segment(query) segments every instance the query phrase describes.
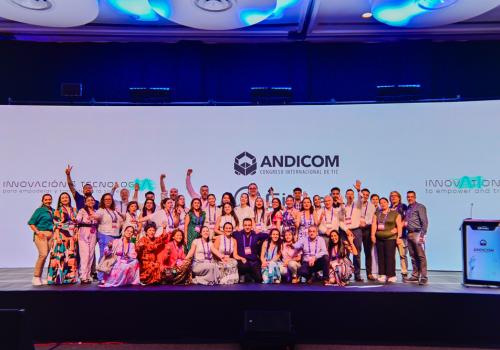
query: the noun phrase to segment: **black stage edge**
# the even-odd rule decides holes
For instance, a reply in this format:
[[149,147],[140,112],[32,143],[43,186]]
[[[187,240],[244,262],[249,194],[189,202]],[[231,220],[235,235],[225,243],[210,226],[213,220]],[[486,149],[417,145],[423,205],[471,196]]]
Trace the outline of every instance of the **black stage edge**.
[[466,288],[460,284],[461,274],[457,272],[431,273],[429,286],[422,286],[399,283],[386,286],[368,283],[354,284],[347,288],[327,287],[316,285],[244,285],[205,287],[201,286],[182,286],[136,287],[101,289],[94,285],[30,287],[30,269],[0,269],[0,309],[26,309],[35,342],[94,341],[110,341],[156,343],[240,342],[242,335],[245,311],[290,311],[295,340],[299,343],[415,345],[500,347],[500,289]]

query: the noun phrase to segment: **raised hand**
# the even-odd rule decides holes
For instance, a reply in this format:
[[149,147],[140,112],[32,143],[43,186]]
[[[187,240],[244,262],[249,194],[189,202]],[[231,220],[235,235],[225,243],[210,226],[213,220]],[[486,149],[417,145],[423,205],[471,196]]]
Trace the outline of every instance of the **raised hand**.
[[355,189],[359,192],[361,189],[361,182],[360,180],[356,180],[355,185],[354,184]]
[[115,182],[112,188],[113,191],[117,189],[118,189],[119,185],[118,182]]
[[166,174],[161,174],[160,176],[160,180],[164,180],[166,178]]
[[140,189],[140,187],[138,183],[135,183],[134,188],[135,191],[139,191]]
[[73,166],[71,166],[68,164],[67,168],[65,170],[66,175],[69,175],[67,176],[71,175],[71,173]]
[[187,176],[191,176],[192,172],[193,174],[193,169],[188,169],[187,172]]

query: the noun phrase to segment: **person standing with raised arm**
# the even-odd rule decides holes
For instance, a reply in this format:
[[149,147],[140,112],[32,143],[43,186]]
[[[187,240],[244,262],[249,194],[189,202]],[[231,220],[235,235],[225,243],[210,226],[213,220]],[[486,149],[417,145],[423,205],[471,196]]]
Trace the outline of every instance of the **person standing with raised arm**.
[[[125,219],[125,215],[127,211],[127,207],[129,202],[130,192],[127,188],[122,188],[120,191],[120,200],[115,200],[115,207],[118,213],[120,213],[123,219]],[[133,196],[132,201],[138,202],[138,193],[140,188],[138,183],[137,182],[134,186],[134,192]],[[119,186],[117,182],[115,182],[115,183],[111,190],[111,194],[114,198],[115,191]]]
[[196,199],[194,198],[200,199],[201,203],[201,209],[204,211],[208,205],[208,202],[209,188],[207,185],[203,185],[200,187],[200,191],[199,195],[194,189],[191,182],[191,176],[193,172],[192,168],[187,170],[186,179],[186,187],[188,192],[192,199]]
[[165,184],[165,182],[166,174],[162,174],[161,173],[160,178],[161,200],[162,199],[169,198],[176,202],[177,198],[179,194],[178,189],[173,187],[172,187],[169,192]]
[[[72,195],[75,200],[77,210],[84,208],[85,204],[85,198],[93,195],[93,189],[92,185],[88,183],[84,185],[82,191],[83,191],[83,195],[79,193],[76,189],[73,181],[71,175],[72,170],[73,166],[68,165],[65,171],[67,179],[67,183],[69,188]],[[94,210],[97,210],[99,207],[99,201],[95,200]]]

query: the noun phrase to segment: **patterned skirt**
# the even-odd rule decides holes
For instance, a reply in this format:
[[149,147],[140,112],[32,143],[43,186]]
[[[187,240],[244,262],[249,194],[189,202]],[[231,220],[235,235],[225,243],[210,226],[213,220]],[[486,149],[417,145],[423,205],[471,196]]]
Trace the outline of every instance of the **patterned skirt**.
[[192,277],[193,275],[192,282],[193,284],[210,285],[214,285],[218,283],[219,279],[219,270],[216,262],[210,261],[195,261],[192,266]]
[[175,285],[183,285],[190,284],[192,281],[191,267],[192,259],[183,261],[185,262],[172,268],[165,268],[161,273],[162,276],[161,281],[162,284]]
[[224,285],[228,285],[235,284],[239,283],[239,277],[237,265],[238,265],[236,260],[231,258],[227,263],[221,261],[217,263],[219,271],[219,280],[218,284]]
[[72,237],[68,231],[60,230],[60,232],[56,232],[53,238],[52,247],[50,252],[50,256],[47,279],[47,283],[51,285],[73,284],[78,282],[78,262],[77,260],[78,244],[76,237]]
[[99,287],[115,287],[129,285],[136,285],[140,284],[139,271],[139,262],[135,259],[123,259],[119,257],[113,267],[109,274],[104,274],[103,279],[103,284]]
[[342,286],[346,285],[352,276],[354,271],[354,267],[352,263],[346,256],[345,258],[342,258],[331,260],[330,263],[329,275],[330,283]]

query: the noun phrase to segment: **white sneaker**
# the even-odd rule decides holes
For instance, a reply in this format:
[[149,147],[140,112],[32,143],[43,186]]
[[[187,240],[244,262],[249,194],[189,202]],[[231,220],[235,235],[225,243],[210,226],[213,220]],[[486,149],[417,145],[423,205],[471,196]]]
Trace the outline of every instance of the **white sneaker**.
[[40,278],[42,285],[47,285],[48,283],[46,279]]
[[390,283],[396,283],[397,281],[397,280],[396,276],[395,276],[388,278],[387,282],[388,281]]
[[385,275],[380,275],[377,280],[379,281],[377,282],[385,283],[387,279]]
[[32,280],[32,285],[35,286],[41,286],[42,284],[42,282],[40,278],[38,277],[33,277]]

